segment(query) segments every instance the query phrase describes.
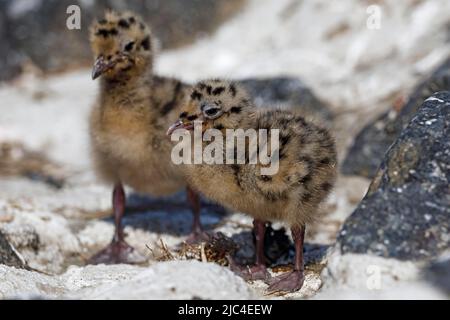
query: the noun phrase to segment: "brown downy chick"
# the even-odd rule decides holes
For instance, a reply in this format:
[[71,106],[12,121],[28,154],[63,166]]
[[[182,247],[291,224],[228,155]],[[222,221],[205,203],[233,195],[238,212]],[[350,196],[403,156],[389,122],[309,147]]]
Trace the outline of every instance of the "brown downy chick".
[[[130,13],[120,14],[108,11],[104,18],[94,23],[90,31],[90,40],[95,59],[92,75],[93,79],[100,78],[100,90],[97,102],[92,111],[90,118],[90,132],[93,158],[96,172],[103,181],[115,186],[113,193],[113,207],[116,231],[112,243],[91,259],[91,263],[126,263],[141,262],[141,257],[135,258],[137,254],[125,241],[121,222],[125,206],[125,197],[123,184],[128,185],[138,192],[159,196],[171,194],[185,188],[186,184],[179,167],[173,165],[170,156],[172,146],[165,136],[165,130],[178,116],[182,102],[186,94],[188,86],[177,80],[152,75],[153,55],[152,36],[149,29],[140,18]],[[194,210],[194,230],[195,236],[203,235],[200,228],[198,196],[188,187],[188,198]]]
[[[269,291],[295,291],[301,288],[304,279],[303,250],[303,243],[306,224],[314,221],[317,217],[319,204],[327,197],[333,186],[336,174],[336,154],[334,142],[327,130],[307,121],[302,117],[288,111],[276,110],[256,110],[246,92],[235,83],[217,80],[201,82],[193,87],[191,94],[176,123],[169,128],[169,135],[177,128],[193,129],[192,119],[202,121],[203,133],[208,128],[220,129],[224,134],[230,129],[268,129],[279,129],[279,169],[274,175],[261,175],[261,164],[190,164],[182,165],[189,184],[204,195],[233,210],[249,214],[254,218],[256,241],[256,265],[249,268],[233,267],[236,272],[248,279],[264,279],[270,282]],[[266,221],[281,221],[290,226],[296,249],[294,271],[276,278],[270,279],[264,262],[264,227]],[[224,146],[225,151],[231,146]],[[269,142],[266,146],[271,150]],[[266,141],[271,141],[270,135]],[[203,142],[204,147],[208,144]]]

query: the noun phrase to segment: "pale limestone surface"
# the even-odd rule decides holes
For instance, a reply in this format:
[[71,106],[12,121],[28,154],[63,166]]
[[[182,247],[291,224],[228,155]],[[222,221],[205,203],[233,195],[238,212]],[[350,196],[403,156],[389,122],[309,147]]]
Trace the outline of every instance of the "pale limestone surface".
[[[91,81],[89,69],[45,78],[29,75],[0,88],[0,143],[14,141],[24,144],[27,148],[45,153],[50,159],[62,165],[68,177],[66,186],[58,191],[41,183],[18,177],[0,178],[0,227],[31,267],[42,272],[20,270],[0,265],[0,297],[91,298],[190,298],[194,296],[205,298],[279,298],[265,295],[266,285],[260,282],[246,284],[222,266],[188,261],[156,262],[148,248],[155,248],[161,239],[172,249],[186,238],[192,217],[181,194],[172,200],[180,206],[175,210],[155,210],[127,216],[125,222],[128,242],[149,259],[147,266],[84,266],[87,258],[110,241],[113,230],[112,221],[108,218],[111,199],[110,188],[97,183],[90,166],[87,117],[99,84]],[[367,7],[363,1],[351,0],[332,4],[328,1],[250,0],[245,10],[220,28],[215,34],[185,48],[161,53],[156,64],[156,72],[193,81],[206,77],[242,78],[284,74],[299,77],[337,114],[333,129],[342,158],[351,139],[368,120],[388,108],[397,95],[407,92],[419,80],[449,55],[450,43],[446,42],[448,17],[442,12],[450,12],[450,2],[446,0],[428,0],[411,5],[413,1],[386,1],[380,31],[366,29]],[[320,273],[307,270],[304,288],[283,298],[331,298],[443,297],[441,293],[421,282],[420,265],[367,256],[344,255],[332,250],[320,263],[326,268]],[[339,177],[335,190],[323,209],[328,215],[317,225],[308,229],[306,242],[332,246],[341,224],[363,197],[368,186],[368,180],[354,177]],[[236,236],[251,254],[251,219],[237,212],[223,217],[204,209],[201,218],[208,229],[223,232],[228,236]],[[382,291],[367,290],[367,268],[370,264],[381,267]]]

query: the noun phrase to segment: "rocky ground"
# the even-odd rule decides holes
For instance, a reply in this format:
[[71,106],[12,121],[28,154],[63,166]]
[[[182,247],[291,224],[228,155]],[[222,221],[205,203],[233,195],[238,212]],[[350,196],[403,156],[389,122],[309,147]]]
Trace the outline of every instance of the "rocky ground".
[[[162,0],[142,1],[138,0],[120,1],[109,0],[99,1],[62,0],[33,0],[21,1],[5,0],[0,3],[0,65],[1,71],[0,76],[0,81],[12,79],[20,73],[24,65],[43,72],[58,72],[91,64],[91,57],[89,45],[87,40],[90,22],[103,16],[104,10],[111,9],[119,11],[130,10],[141,14],[148,22],[157,36],[157,45],[165,49],[177,47],[187,44],[216,30],[218,26],[241,8],[244,0],[182,0]],[[75,5],[80,8],[80,29],[69,30],[66,26],[66,22],[73,12],[66,13],[68,7]]]
[[[183,242],[190,231],[191,217],[184,193],[165,199],[154,199],[130,193],[128,213],[124,221],[129,243],[149,260],[142,266],[85,266],[88,258],[111,241],[113,228],[110,212],[111,189],[96,182],[86,151],[87,135],[85,122],[90,105],[67,104],[71,97],[60,97],[64,102],[66,126],[49,128],[36,123],[35,119],[47,116],[51,122],[64,121],[58,111],[62,104],[55,104],[64,86],[74,87],[77,82],[88,77],[84,72],[49,80],[34,87],[35,80],[27,77],[13,88],[3,91],[5,99],[20,92],[23,100],[19,108],[28,108],[11,117],[12,127],[3,122],[0,193],[0,236],[8,241],[9,245],[3,245],[3,263],[25,269],[20,271],[10,267],[2,269],[6,280],[0,290],[4,297],[31,295],[46,297],[100,297],[126,297],[126,293],[119,291],[125,296],[101,295],[104,289],[96,287],[106,283],[110,285],[119,280],[130,281],[154,267],[156,278],[167,277],[171,279],[168,284],[178,289],[171,291],[145,291],[142,297],[180,298],[184,297],[221,298],[219,294],[210,295],[219,287],[226,292],[238,290],[228,297],[238,298],[265,297],[266,284],[260,282],[248,285],[229,271],[217,257],[202,256],[202,247],[184,247]],[[308,231],[306,283],[301,292],[287,296],[294,297],[311,297],[321,286],[320,273],[325,265],[326,254],[346,216],[362,197],[367,186],[367,180],[356,177],[341,177],[338,182],[340,186],[321,210],[328,215],[319,226],[312,226]],[[331,125],[332,117],[329,109],[297,79],[277,78],[261,80],[246,79],[244,83],[254,94],[256,100],[278,102],[289,108],[302,111],[298,106],[299,92],[305,103],[306,113]],[[204,201],[201,221],[211,231],[221,232],[239,247],[237,255],[242,262],[252,261],[252,219],[238,213],[225,214],[222,208]],[[269,242],[268,251],[275,246],[274,273],[288,270],[290,266],[286,264],[294,253],[289,240],[282,232],[281,240]],[[27,134],[28,146],[37,145],[49,138],[58,147],[47,146],[46,152],[34,152],[17,140]],[[217,277],[216,271],[226,278],[214,288],[205,288],[197,285],[204,276]],[[54,139],[55,132],[65,133],[69,124],[77,131],[65,137],[65,141],[76,141],[74,135],[82,140],[72,146]],[[184,280],[173,278],[171,268],[191,270]],[[41,108],[30,107],[30,101],[35,101],[35,90],[44,90],[47,94],[38,102]],[[77,89],[89,93],[96,90],[91,84]],[[84,284],[85,277],[94,279],[85,285],[71,284],[68,279]],[[178,288],[179,284],[188,280],[192,287]],[[264,90],[251,90],[264,83]],[[41,283],[49,283],[45,290],[41,290]],[[191,260],[201,260],[205,265],[196,264]],[[228,287],[227,283],[232,283],[237,288]]]
[[439,65],[433,73],[422,82],[415,87],[409,97],[400,97],[390,109],[364,127],[361,131],[355,138],[348,152],[342,165],[342,171],[346,174],[355,174],[371,178],[374,176],[381,162],[386,151],[389,147],[406,127],[425,99],[435,92],[450,90],[450,58],[442,64]]
[[[52,77],[28,74],[0,89],[0,251],[0,298],[150,299],[157,298],[215,299],[224,298],[314,299],[407,298],[444,299],[449,297],[448,276],[449,272],[450,168],[450,98],[448,93],[440,93],[415,104],[407,118],[397,117],[390,119],[397,131],[388,152],[378,157],[381,167],[361,176],[340,173],[334,192],[322,208],[323,220],[307,230],[305,251],[306,263],[306,283],[299,292],[282,296],[267,295],[263,282],[247,283],[229,271],[221,256],[224,246],[213,244],[197,247],[182,245],[189,231],[191,216],[182,193],[166,199],[152,199],[129,192],[129,206],[124,223],[128,242],[149,260],[143,265],[86,266],[87,258],[110,241],[113,229],[110,213],[110,187],[98,184],[93,174],[88,154],[87,116],[96,92],[96,84],[89,79],[89,70],[82,70]],[[305,111],[331,128],[336,137],[340,159],[344,159],[360,130],[368,126],[393,105],[400,110],[404,103],[397,103],[400,97],[418,97],[416,86],[427,79],[449,57],[448,18],[438,13],[447,12],[448,1],[409,1],[393,3],[380,1],[386,13],[382,28],[376,32],[365,28],[366,6],[357,1],[347,1],[338,8],[325,1],[266,1],[264,5],[258,0],[247,2],[245,9],[211,36],[185,48],[163,52],[155,66],[159,73],[178,76],[189,81],[208,76],[222,76],[243,80],[260,105],[268,102]],[[219,231],[239,247],[237,254],[241,261],[252,260],[251,219],[238,213],[224,213],[221,208],[204,201],[201,220],[208,230]],[[270,248],[279,248],[270,272],[276,273],[288,270],[293,251],[282,232],[271,237]],[[322,22],[314,31],[309,27],[320,18]],[[255,29],[252,25],[262,19],[266,22]],[[209,59],[210,52],[218,52],[214,59]],[[354,12],[350,18],[345,12]]]

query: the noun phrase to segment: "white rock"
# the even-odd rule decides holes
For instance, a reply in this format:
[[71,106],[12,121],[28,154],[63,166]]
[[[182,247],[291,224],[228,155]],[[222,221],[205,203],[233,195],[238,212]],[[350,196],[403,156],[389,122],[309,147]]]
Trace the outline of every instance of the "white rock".
[[336,247],[329,256],[327,265],[322,272],[321,276],[324,285],[320,292],[313,298],[318,299],[444,299],[445,297],[441,292],[421,280],[420,265],[409,261],[403,261],[364,254],[346,254],[342,255]]
[[[98,82],[91,82],[89,69],[43,79],[26,77],[12,85],[0,87],[0,141],[18,140],[32,150],[43,151],[52,159],[71,169],[65,189],[57,191],[43,184],[16,177],[0,179],[0,227],[5,227],[14,242],[26,247],[35,232],[39,237],[40,248],[37,254],[30,250],[18,249],[32,267],[63,275],[47,276],[39,273],[0,266],[0,297],[29,297],[36,295],[44,297],[109,298],[191,298],[195,295],[204,298],[241,298],[254,297],[248,286],[225,268],[196,262],[176,262],[158,263],[147,269],[128,266],[97,266],[65,268],[76,255],[89,254],[91,248],[102,247],[110,241],[113,230],[112,222],[99,220],[87,222],[83,215],[111,209],[111,189],[95,183],[89,155],[88,116],[96,94]],[[204,77],[225,75],[231,78],[266,76],[283,74],[301,77],[336,113],[345,108],[345,116],[338,117],[335,124],[338,144],[348,143],[368,117],[379,113],[393,93],[404,92],[448,56],[450,45],[441,41],[447,32],[447,16],[437,13],[450,11],[449,0],[430,0],[413,7],[407,2],[392,2],[383,7],[391,13],[383,16],[382,29],[375,31],[363,27],[367,21],[366,4],[356,0],[334,3],[324,0],[298,2],[287,0],[271,1],[251,0],[243,11],[218,29],[216,33],[189,46],[162,53],[155,65],[156,72],[193,81]],[[329,263],[320,280],[316,274],[307,273],[304,287],[297,293],[286,297],[300,298],[313,296],[323,282],[324,286],[318,297],[340,298],[377,297],[436,297],[436,292],[418,281],[419,267],[411,263],[366,256],[350,255],[329,257]],[[151,217],[126,217],[133,224],[126,224],[127,241],[145,254],[147,244],[154,248],[160,237],[170,246],[180,243],[186,236],[177,229],[181,225],[191,225],[191,214],[187,211],[174,213],[151,213]],[[368,181],[341,177],[327,205],[331,214],[319,223],[317,229],[306,241],[324,244],[332,243],[341,224],[366,191]],[[215,229],[231,236],[251,229],[251,218],[234,215],[223,220]],[[368,290],[368,277],[380,270],[381,290]],[[39,103],[33,99],[34,87],[42,87],[51,93]],[[208,225],[216,225],[217,216],[201,217]],[[205,64],[212,52],[221,52],[220,58]],[[266,285],[260,284],[259,296],[263,296]],[[319,18],[322,23],[310,28]],[[234,41],[238,33],[242,41]],[[361,12],[351,16],[347,12]],[[32,226],[33,231],[22,226]]]
[[401,281],[416,279],[419,274],[419,267],[414,263],[407,261],[401,261],[394,259],[386,259],[381,257],[363,254],[349,254],[341,255],[338,249],[334,249],[329,256],[327,266],[322,273],[323,280],[329,284],[344,286],[351,288],[367,288],[368,282],[372,281],[371,275],[379,275],[381,287],[388,287]]
[[347,289],[343,288],[331,288],[328,290],[324,290],[317,294],[313,299],[323,300],[331,300],[335,299],[344,300],[429,300],[448,299],[444,294],[427,284],[419,281],[411,281],[413,282],[402,283],[398,283],[398,285],[387,290],[375,290],[371,291],[367,290]]
[[68,292],[75,292],[79,290],[96,288],[103,285],[114,284],[120,281],[126,281],[143,272],[146,269],[141,267],[128,265],[89,265],[85,267],[70,266],[66,272],[58,278],[63,282]]
[[72,266],[63,274],[59,276],[50,276],[35,272],[0,265],[0,299],[9,298],[50,298],[93,299],[191,299],[195,297],[206,299],[251,299],[256,297],[253,292],[243,280],[227,269],[211,263],[203,263],[195,261],[173,261],[158,263],[148,268],[126,265],[104,265],[81,267]]
[[203,263],[195,261],[172,261],[168,262],[162,262],[154,265],[129,280],[122,281],[118,283],[103,285],[91,290],[87,290],[68,296],[72,298],[89,299],[191,299],[195,297],[203,299],[250,299],[255,297],[245,282],[227,269],[211,263]]
[[54,298],[61,294],[65,293],[65,288],[60,281],[56,278],[35,272],[32,272],[21,269],[0,265],[0,290],[0,299],[11,298],[32,297]]
[[39,297],[44,298],[62,298],[75,292],[129,279],[146,269],[141,267],[126,265],[112,265],[108,266],[104,265],[80,267],[72,266],[63,274],[59,276],[51,276],[36,272],[0,265],[0,277],[2,280],[0,283],[0,298],[12,298],[16,297],[21,298]]

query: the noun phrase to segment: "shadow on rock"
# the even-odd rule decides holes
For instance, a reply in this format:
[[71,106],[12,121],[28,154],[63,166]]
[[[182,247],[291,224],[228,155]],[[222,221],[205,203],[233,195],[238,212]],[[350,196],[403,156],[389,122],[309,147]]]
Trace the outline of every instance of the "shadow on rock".
[[239,81],[254,99],[255,104],[259,107],[263,107],[268,105],[283,108],[290,108],[294,111],[299,111],[302,115],[314,118],[326,123],[329,125],[333,119],[333,114],[329,109],[302,81],[297,78],[291,77],[272,77],[274,78],[245,79]]
[[440,92],[427,99],[408,125],[388,151],[371,185],[367,194],[357,208],[345,222],[338,237],[338,243],[343,253],[368,253],[403,260],[426,260],[435,258],[450,246],[450,92]]
[[424,101],[435,92],[450,90],[450,58],[445,63],[440,66],[431,76],[417,86],[405,104],[398,111],[394,108],[384,113],[366,126],[361,131],[356,137],[342,165],[342,173],[350,175],[359,175],[370,178],[374,176],[386,152],[390,146],[405,128],[416,113]]
[[[127,199],[127,205],[123,221],[123,225],[133,227],[133,228],[160,234],[169,234],[175,236],[187,236],[193,231],[191,230],[193,216],[184,191],[169,197],[153,198],[149,196],[135,193],[130,194]],[[201,205],[201,218],[203,226],[207,231],[212,228],[221,221],[226,212],[224,208],[202,198]],[[113,223],[112,213],[109,218],[104,218],[105,221]]]

